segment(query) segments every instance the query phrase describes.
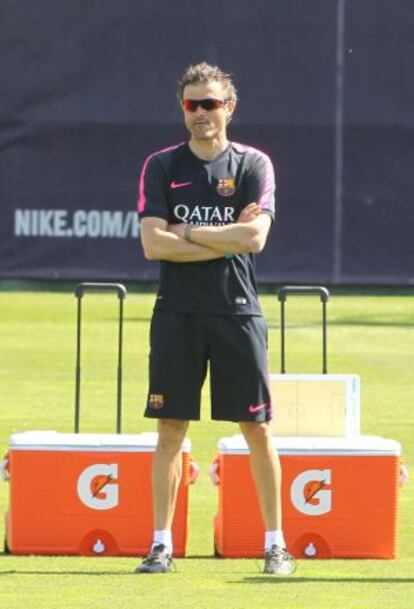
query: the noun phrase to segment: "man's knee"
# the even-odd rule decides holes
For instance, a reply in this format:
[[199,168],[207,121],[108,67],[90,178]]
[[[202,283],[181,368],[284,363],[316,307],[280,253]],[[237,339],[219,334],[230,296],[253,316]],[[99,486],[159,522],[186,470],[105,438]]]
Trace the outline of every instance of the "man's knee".
[[269,423],[265,422],[240,422],[239,425],[242,433],[249,447],[252,446],[268,446],[271,442],[271,429]]
[[189,425],[189,421],[172,419],[159,419],[158,424],[158,431],[159,435],[157,449],[175,451],[180,450],[186,434]]

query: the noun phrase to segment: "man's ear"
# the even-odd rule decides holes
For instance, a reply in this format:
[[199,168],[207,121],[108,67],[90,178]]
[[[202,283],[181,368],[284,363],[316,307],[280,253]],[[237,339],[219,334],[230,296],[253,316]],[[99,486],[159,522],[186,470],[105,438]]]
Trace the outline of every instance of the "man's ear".
[[227,102],[226,106],[227,112],[227,124],[229,124],[231,122],[234,112],[236,108],[236,100],[232,99],[229,99]]

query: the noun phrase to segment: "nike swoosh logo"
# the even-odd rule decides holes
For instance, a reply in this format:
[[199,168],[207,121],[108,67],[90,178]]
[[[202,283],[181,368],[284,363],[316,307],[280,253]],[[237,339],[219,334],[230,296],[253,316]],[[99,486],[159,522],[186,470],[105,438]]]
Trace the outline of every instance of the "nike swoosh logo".
[[188,186],[192,184],[192,182],[177,182],[173,181],[172,183],[171,181],[170,187],[171,189],[175,189],[184,187]]
[[257,406],[250,405],[248,409],[249,413],[253,414],[262,410],[267,407],[267,403],[262,403],[264,404],[255,405]]

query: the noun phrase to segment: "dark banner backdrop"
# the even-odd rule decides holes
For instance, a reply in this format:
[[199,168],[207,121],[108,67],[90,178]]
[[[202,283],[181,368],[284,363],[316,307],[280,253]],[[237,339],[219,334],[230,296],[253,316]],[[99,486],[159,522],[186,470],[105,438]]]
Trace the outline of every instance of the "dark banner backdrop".
[[256,146],[270,154],[275,163],[278,188],[278,218],[267,247],[257,261],[259,279],[270,282],[302,282],[414,284],[414,213],[412,209],[414,170],[414,7],[412,0],[260,0],[194,1],[139,0],[70,0],[3,0],[0,38],[0,277],[143,280],[156,278],[158,265],[144,261],[140,245],[136,205],[137,178],[143,161],[150,152],[186,139],[175,94],[176,81],[185,66],[205,59],[233,72],[241,99],[229,134],[231,139]]

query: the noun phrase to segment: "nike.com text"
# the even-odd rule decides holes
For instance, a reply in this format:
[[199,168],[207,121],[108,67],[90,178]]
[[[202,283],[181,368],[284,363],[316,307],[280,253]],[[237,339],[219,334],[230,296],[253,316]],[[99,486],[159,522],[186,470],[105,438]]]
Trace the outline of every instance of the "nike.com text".
[[15,209],[14,233],[15,237],[43,237],[78,238],[136,238],[139,234],[139,227],[138,214],[133,211],[126,211],[78,210],[72,212],[64,209]]

